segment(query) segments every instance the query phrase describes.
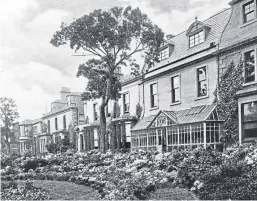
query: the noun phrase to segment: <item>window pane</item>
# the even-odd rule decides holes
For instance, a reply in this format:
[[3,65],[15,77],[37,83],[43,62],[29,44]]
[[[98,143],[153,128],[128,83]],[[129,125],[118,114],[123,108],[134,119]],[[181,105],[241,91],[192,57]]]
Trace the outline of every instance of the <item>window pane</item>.
[[158,94],[157,93],[157,84],[153,84],[151,85],[152,95]]
[[246,138],[250,138],[257,137],[257,120],[256,122],[244,123],[243,127],[244,129],[244,137]]
[[248,51],[250,52],[245,53],[245,81],[246,83],[249,82],[255,81],[255,57],[254,50],[252,51]]
[[154,100],[153,105],[153,107],[156,107],[157,105],[158,100],[157,99],[157,95],[154,95],[153,102]]
[[207,81],[201,81],[202,82],[199,82],[198,88],[199,92],[198,90],[198,96],[206,96],[207,94]]
[[206,69],[204,66],[203,68],[199,68],[198,71],[198,81],[201,81],[206,80]]
[[173,88],[179,88],[180,86],[179,80],[179,76],[174,77],[172,78],[173,82]]
[[252,1],[244,5],[244,22],[247,22],[253,20],[255,18],[254,13],[254,1]]
[[180,93],[179,88],[175,89],[174,88],[173,94],[173,98],[172,102],[176,102],[180,101]]
[[254,121],[256,121],[257,119],[257,100],[256,102],[248,103],[243,105],[243,122]]
[[254,19],[254,12],[253,12],[246,14],[245,18],[245,22],[246,22],[250,21]]

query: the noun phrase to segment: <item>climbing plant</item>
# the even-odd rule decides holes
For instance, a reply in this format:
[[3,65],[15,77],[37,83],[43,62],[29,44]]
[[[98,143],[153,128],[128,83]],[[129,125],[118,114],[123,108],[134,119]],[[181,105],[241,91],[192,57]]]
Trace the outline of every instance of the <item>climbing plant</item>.
[[234,62],[230,63],[227,68],[223,75],[222,75],[220,80],[215,91],[215,95],[216,97],[214,101],[217,105],[218,112],[225,121],[223,125],[223,129],[221,141],[227,146],[234,144],[238,141],[238,105],[236,93],[241,89],[244,81],[243,74],[244,67],[244,63],[241,58],[240,61],[236,66]]

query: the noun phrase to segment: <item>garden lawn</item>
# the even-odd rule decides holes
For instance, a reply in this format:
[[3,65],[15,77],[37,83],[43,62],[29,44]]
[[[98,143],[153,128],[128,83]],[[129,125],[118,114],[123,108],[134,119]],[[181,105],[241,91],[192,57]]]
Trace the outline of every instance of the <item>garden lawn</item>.
[[187,189],[183,188],[176,188],[172,187],[172,185],[167,184],[164,186],[161,187],[163,188],[158,189],[150,194],[148,198],[146,199],[153,200],[199,200],[192,192]]
[[[53,200],[99,200],[100,198],[100,194],[94,189],[82,185],[78,185],[70,182],[57,181],[39,180],[30,180],[33,182],[33,186],[44,189],[45,190],[49,192],[50,199]],[[25,184],[27,180],[17,180],[18,184]]]

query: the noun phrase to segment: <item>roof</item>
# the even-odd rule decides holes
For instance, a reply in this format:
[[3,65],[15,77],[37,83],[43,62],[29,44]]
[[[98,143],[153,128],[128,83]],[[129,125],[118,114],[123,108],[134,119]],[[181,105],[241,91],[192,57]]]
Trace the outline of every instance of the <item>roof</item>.
[[210,43],[215,42],[217,45],[228,22],[231,12],[231,8],[228,9],[225,9],[213,16],[204,21],[203,20],[203,24],[208,25],[209,28],[210,26],[210,31],[207,36],[205,42],[191,48],[189,48],[189,39],[187,35],[187,30],[175,36],[169,40],[167,42],[174,45],[174,48],[169,58],[162,61],[161,61],[153,67],[148,70],[151,71],[151,70],[167,64],[167,62],[170,63],[174,62],[181,59],[199,52],[203,50],[207,49],[210,47]]
[[32,120],[27,119],[21,122],[19,125],[30,125],[35,124],[43,120],[41,119],[43,118],[40,118]]
[[147,128],[149,127],[151,123],[154,119],[156,115],[151,115],[153,116],[149,116],[142,119],[132,128],[132,131],[138,130],[142,130]]
[[141,119],[132,129],[132,131],[143,130],[148,128],[161,113],[165,114],[168,118],[175,122],[176,125],[179,125],[193,123],[197,123],[206,121],[211,114],[216,108],[216,104],[211,104],[213,105],[205,105],[194,107],[193,107],[189,109],[178,111],[163,111],[161,110],[158,114]]
[[67,96],[81,96],[82,92],[69,92],[71,93],[67,94]]
[[73,108],[77,108],[76,104],[75,106],[71,105],[67,105],[67,106],[62,107],[56,110],[48,112],[48,113],[43,114],[43,118],[45,118],[51,115],[53,115],[58,114]]

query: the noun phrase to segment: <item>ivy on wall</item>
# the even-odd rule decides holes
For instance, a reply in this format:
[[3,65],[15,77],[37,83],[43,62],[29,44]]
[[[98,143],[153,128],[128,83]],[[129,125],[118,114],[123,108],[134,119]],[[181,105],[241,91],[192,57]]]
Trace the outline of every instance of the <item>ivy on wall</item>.
[[231,145],[237,142],[238,140],[238,103],[236,95],[237,91],[241,90],[244,82],[243,72],[244,70],[244,63],[241,58],[239,62],[236,66],[234,62],[231,62],[222,76],[220,80],[214,93],[216,98],[215,98],[214,102],[217,103],[217,108],[221,118],[225,120],[223,127],[222,137],[221,139],[223,143],[227,146]]

